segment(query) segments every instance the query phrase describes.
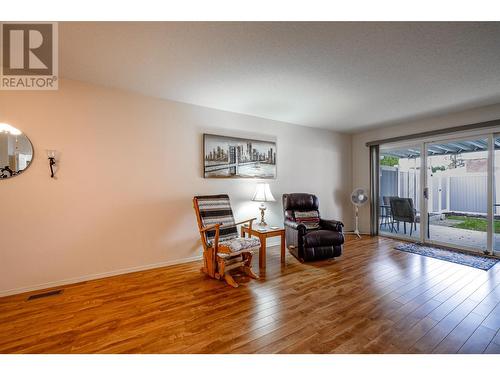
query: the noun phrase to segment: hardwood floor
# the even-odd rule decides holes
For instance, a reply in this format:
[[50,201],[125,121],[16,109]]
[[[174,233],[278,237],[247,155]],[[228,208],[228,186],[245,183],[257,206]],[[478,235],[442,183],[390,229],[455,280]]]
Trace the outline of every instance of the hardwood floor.
[[[345,247],[344,255],[333,261],[301,264],[288,253],[285,266],[281,264],[279,246],[268,250],[267,269],[260,272],[261,280],[249,280],[235,290],[224,283],[206,278],[199,270],[201,263],[197,262],[92,281],[66,286],[63,294],[38,300],[27,301],[28,294],[0,298],[0,353],[458,353],[500,353],[500,263],[487,272],[430,258],[393,250],[397,242],[392,239],[367,237],[361,240],[350,239]],[[258,270],[258,259],[254,259],[254,269]]]

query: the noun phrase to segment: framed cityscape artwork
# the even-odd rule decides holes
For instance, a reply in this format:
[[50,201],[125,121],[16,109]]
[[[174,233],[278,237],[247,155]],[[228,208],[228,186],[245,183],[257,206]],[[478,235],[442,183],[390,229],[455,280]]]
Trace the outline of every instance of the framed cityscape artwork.
[[208,134],[204,134],[204,178],[256,178],[271,179],[276,178],[276,142],[230,137]]

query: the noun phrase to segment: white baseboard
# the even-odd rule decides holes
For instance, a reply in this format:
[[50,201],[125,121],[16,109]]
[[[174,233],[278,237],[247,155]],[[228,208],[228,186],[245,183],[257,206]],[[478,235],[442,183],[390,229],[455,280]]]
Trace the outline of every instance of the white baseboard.
[[[87,281],[125,274],[135,272],[164,267],[174,265],[186,263],[194,261],[198,261],[202,259],[202,255],[193,257],[157,263],[123,269],[101,273],[88,275],[56,281],[30,286],[0,291],[0,297],[2,297],[51,288]],[[280,244],[280,238],[269,238],[267,241],[267,246],[275,246]]]
[[0,291],[0,297],[2,297],[50,288],[59,287],[65,285],[98,279],[114,276],[135,272],[164,267],[174,265],[186,263],[194,261],[198,261],[202,259],[202,255],[176,260],[168,261],[152,264],[134,267],[101,273],[88,275],[51,282],[41,284],[18,288],[8,290]]

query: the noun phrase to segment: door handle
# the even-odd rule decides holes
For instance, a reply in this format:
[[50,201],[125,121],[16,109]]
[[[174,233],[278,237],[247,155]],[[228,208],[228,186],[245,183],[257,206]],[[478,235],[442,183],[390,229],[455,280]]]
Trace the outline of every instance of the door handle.
[[425,186],[423,193],[425,199],[429,199],[429,189],[426,187]]

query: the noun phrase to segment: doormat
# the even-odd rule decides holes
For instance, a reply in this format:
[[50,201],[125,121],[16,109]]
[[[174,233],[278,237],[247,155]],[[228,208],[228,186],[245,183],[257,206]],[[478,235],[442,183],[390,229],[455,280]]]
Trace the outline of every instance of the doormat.
[[407,243],[405,244],[401,244],[395,247],[395,249],[402,251],[438,259],[475,268],[487,271],[500,260],[479,255],[468,254],[456,251],[413,243]]

